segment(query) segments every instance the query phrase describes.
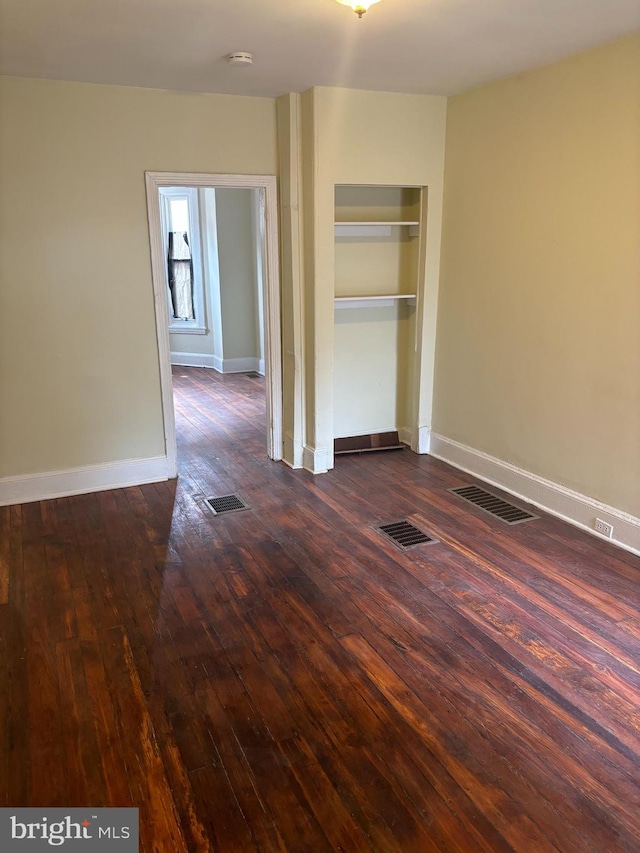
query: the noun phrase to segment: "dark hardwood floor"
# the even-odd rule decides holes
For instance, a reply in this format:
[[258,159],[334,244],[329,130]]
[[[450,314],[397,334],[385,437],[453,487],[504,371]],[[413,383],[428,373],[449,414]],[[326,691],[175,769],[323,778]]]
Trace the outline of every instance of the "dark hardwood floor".
[[[432,458],[401,452],[340,457],[335,472],[316,477],[266,460],[263,380],[180,367],[174,370],[181,473],[176,481],[0,509],[0,806],[138,805],[144,851],[361,851],[423,853],[447,851],[605,853],[640,850],[640,622],[638,615],[640,560],[549,517],[510,528],[445,491],[472,479]],[[372,528],[375,523],[398,517],[424,525],[441,541],[403,553]],[[215,518],[204,504],[205,496],[240,493],[251,509]]]

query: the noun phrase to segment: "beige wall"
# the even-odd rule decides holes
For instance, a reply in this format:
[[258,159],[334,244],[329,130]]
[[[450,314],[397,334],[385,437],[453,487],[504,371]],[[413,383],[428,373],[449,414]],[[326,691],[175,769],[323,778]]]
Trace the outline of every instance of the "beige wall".
[[224,359],[261,357],[258,330],[258,283],[256,277],[256,249],[253,226],[253,208],[256,189],[216,189],[218,245]]
[[[303,102],[303,131],[305,165],[305,256],[307,263],[305,294],[307,309],[307,444],[330,457],[333,445],[335,392],[334,385],[334,184],[380,184],[428,187],[430,203],[425,236],[427,263],[421,274],[423,293],[420,315],[416,319],[425,343],[416,372],[416,409],[411,427],[430,426],[435,328],[438,287],[446,98],[324,88],[320,87],[305,94]],[[394,389],[386,388],[385,394],[394,393]],[[361,351],[360,357],[365,360],[368,354]],[[337,400],[344,395],[340,387]]]
[[434,424],[434,431],[638,516],[640,498],[640,36],[636,36],[451,99],[448,107],[445,196]]
[[165,454],[149,253],[144,170],[200,172],[276,174],[275,100],[179,93],[134,88],[3,78],[0,88],[0,476],[18,475]]
[[334,338],[334,437],[355,436],[406,428],[410,421],[412,412],[410,379],[412,364],[412,347],[415,324],[414,310],[401,304],[395,306],[339,309],[335,313]]
[[[335,312],[334,333],[334,436],[341,437],[400,430],[404,439],[414,417],[412,406],[416,302],[414,298],[411,305],[399,300],[394,305],[366,302],[366,307],[353,308],[342,303]],[[336,297],[363,295],[416,294],[418,287],[419,238],[410,234],[407,226],[393,226],[383,233],[347,236],[337,234],[334,246],[334,287]],[[341,186],[336,187],[335,217],[337,222],[418,221],[420,217],[420,191],[386,187]]]
[[303,297],[302,277],[303,273],[302,218],[302,175],[300,122],[301,96],[290,92],[277,99],[278,143],[280,174],[280,242],[282,289],[281,315],[282,321],[283,407],[284,459],[291,466],[300,468],[303,460],[304,426]]

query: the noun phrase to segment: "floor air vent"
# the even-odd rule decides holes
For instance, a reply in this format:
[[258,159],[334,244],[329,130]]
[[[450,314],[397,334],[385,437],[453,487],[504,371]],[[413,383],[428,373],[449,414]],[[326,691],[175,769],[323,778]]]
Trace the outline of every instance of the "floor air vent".
[[261,374],[257,372],[253,371],[245,373],[245,377],[255,379],[263,378]]
[[226,513],[249,509],[249,506],[240,498],[236,495],[232,494],[223,496],[206,498],[206,503],[209,507],[216,515]]
[[429,536],[408,521],[403,520],[376,525],[376,529],[392,540],[394,543],[404,550],[420,544],[433,543],[438,541],[434,538]]
[[508,524],[512,525],[535,519],[539,517],[493,494],[485,489],[475,485],[451,488],[448,490]]

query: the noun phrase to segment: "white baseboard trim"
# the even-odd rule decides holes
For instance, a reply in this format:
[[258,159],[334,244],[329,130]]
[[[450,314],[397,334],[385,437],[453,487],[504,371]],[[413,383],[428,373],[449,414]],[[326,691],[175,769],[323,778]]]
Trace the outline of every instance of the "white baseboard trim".
[[422,454],[428,454],[431,449],[431,432],[429,428],[425,426],[418,428],[417,453]]
[[17,476],[0,479],[0,505],[12,505],[124,487],[164,481],[168,479],[169,470],[167,456],[129,460],[89,466],[39,474]]
[[218,356],[210,354],[171,352],[171,364],[177,366],[203,367],[212,368],[221,373],[237,373],[254,371],[264,375],[265,371],[264,360],[252,357],[229,359],[223,359]]
[[406,427],[401,427],[397,429],[400,442],[411,447],[413,442],[413,431]]
[[177,366],[202,367],[212,368],[215,366],[214,361],[214,356],[210,354],[187,353],[177,352],[171,352],[171,364]]
[[283,456],[283,461],[290,467],[294,469],[299,469],[303,467],[303,448],[301,443],[295,440],[293,436],[289,433],[285,433],[284,437]]
[[306,470],[314,474],[326,473],[334,465],[333,456],[333,448],[314,448],[306,445],[303,450],[303,463],[302,467]]
[[[460,469],[584,530],[600,539],[610,542],[640,556],[640,519],[614,507],[608,505],[480,451],[438,434],[431,434],[431,447],[430,454]],[[593,528],[595,516],[613,525],[614,537],[609,539],[595,532]]]
[[419,427],[412,433],[411,448],[416,454],[427,454],[430,452],[431,442],[431,433],[429,427]]
[[238,373],[255,371],[264,375],[264,362],[260,371],[260,359],[253,357],[242,357],[244,358],[222,359],[217,359],[219,366],[215,368],[223,373]]

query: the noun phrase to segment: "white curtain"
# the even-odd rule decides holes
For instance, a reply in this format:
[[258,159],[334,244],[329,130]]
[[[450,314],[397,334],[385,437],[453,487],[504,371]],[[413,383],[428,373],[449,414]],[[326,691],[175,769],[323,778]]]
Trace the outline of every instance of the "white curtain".
[[168,243],[168,274],[169,286],[174,317],[184,320],[195,320],[193,293],[193,269],[191,253],[186,232],[170,232]]

